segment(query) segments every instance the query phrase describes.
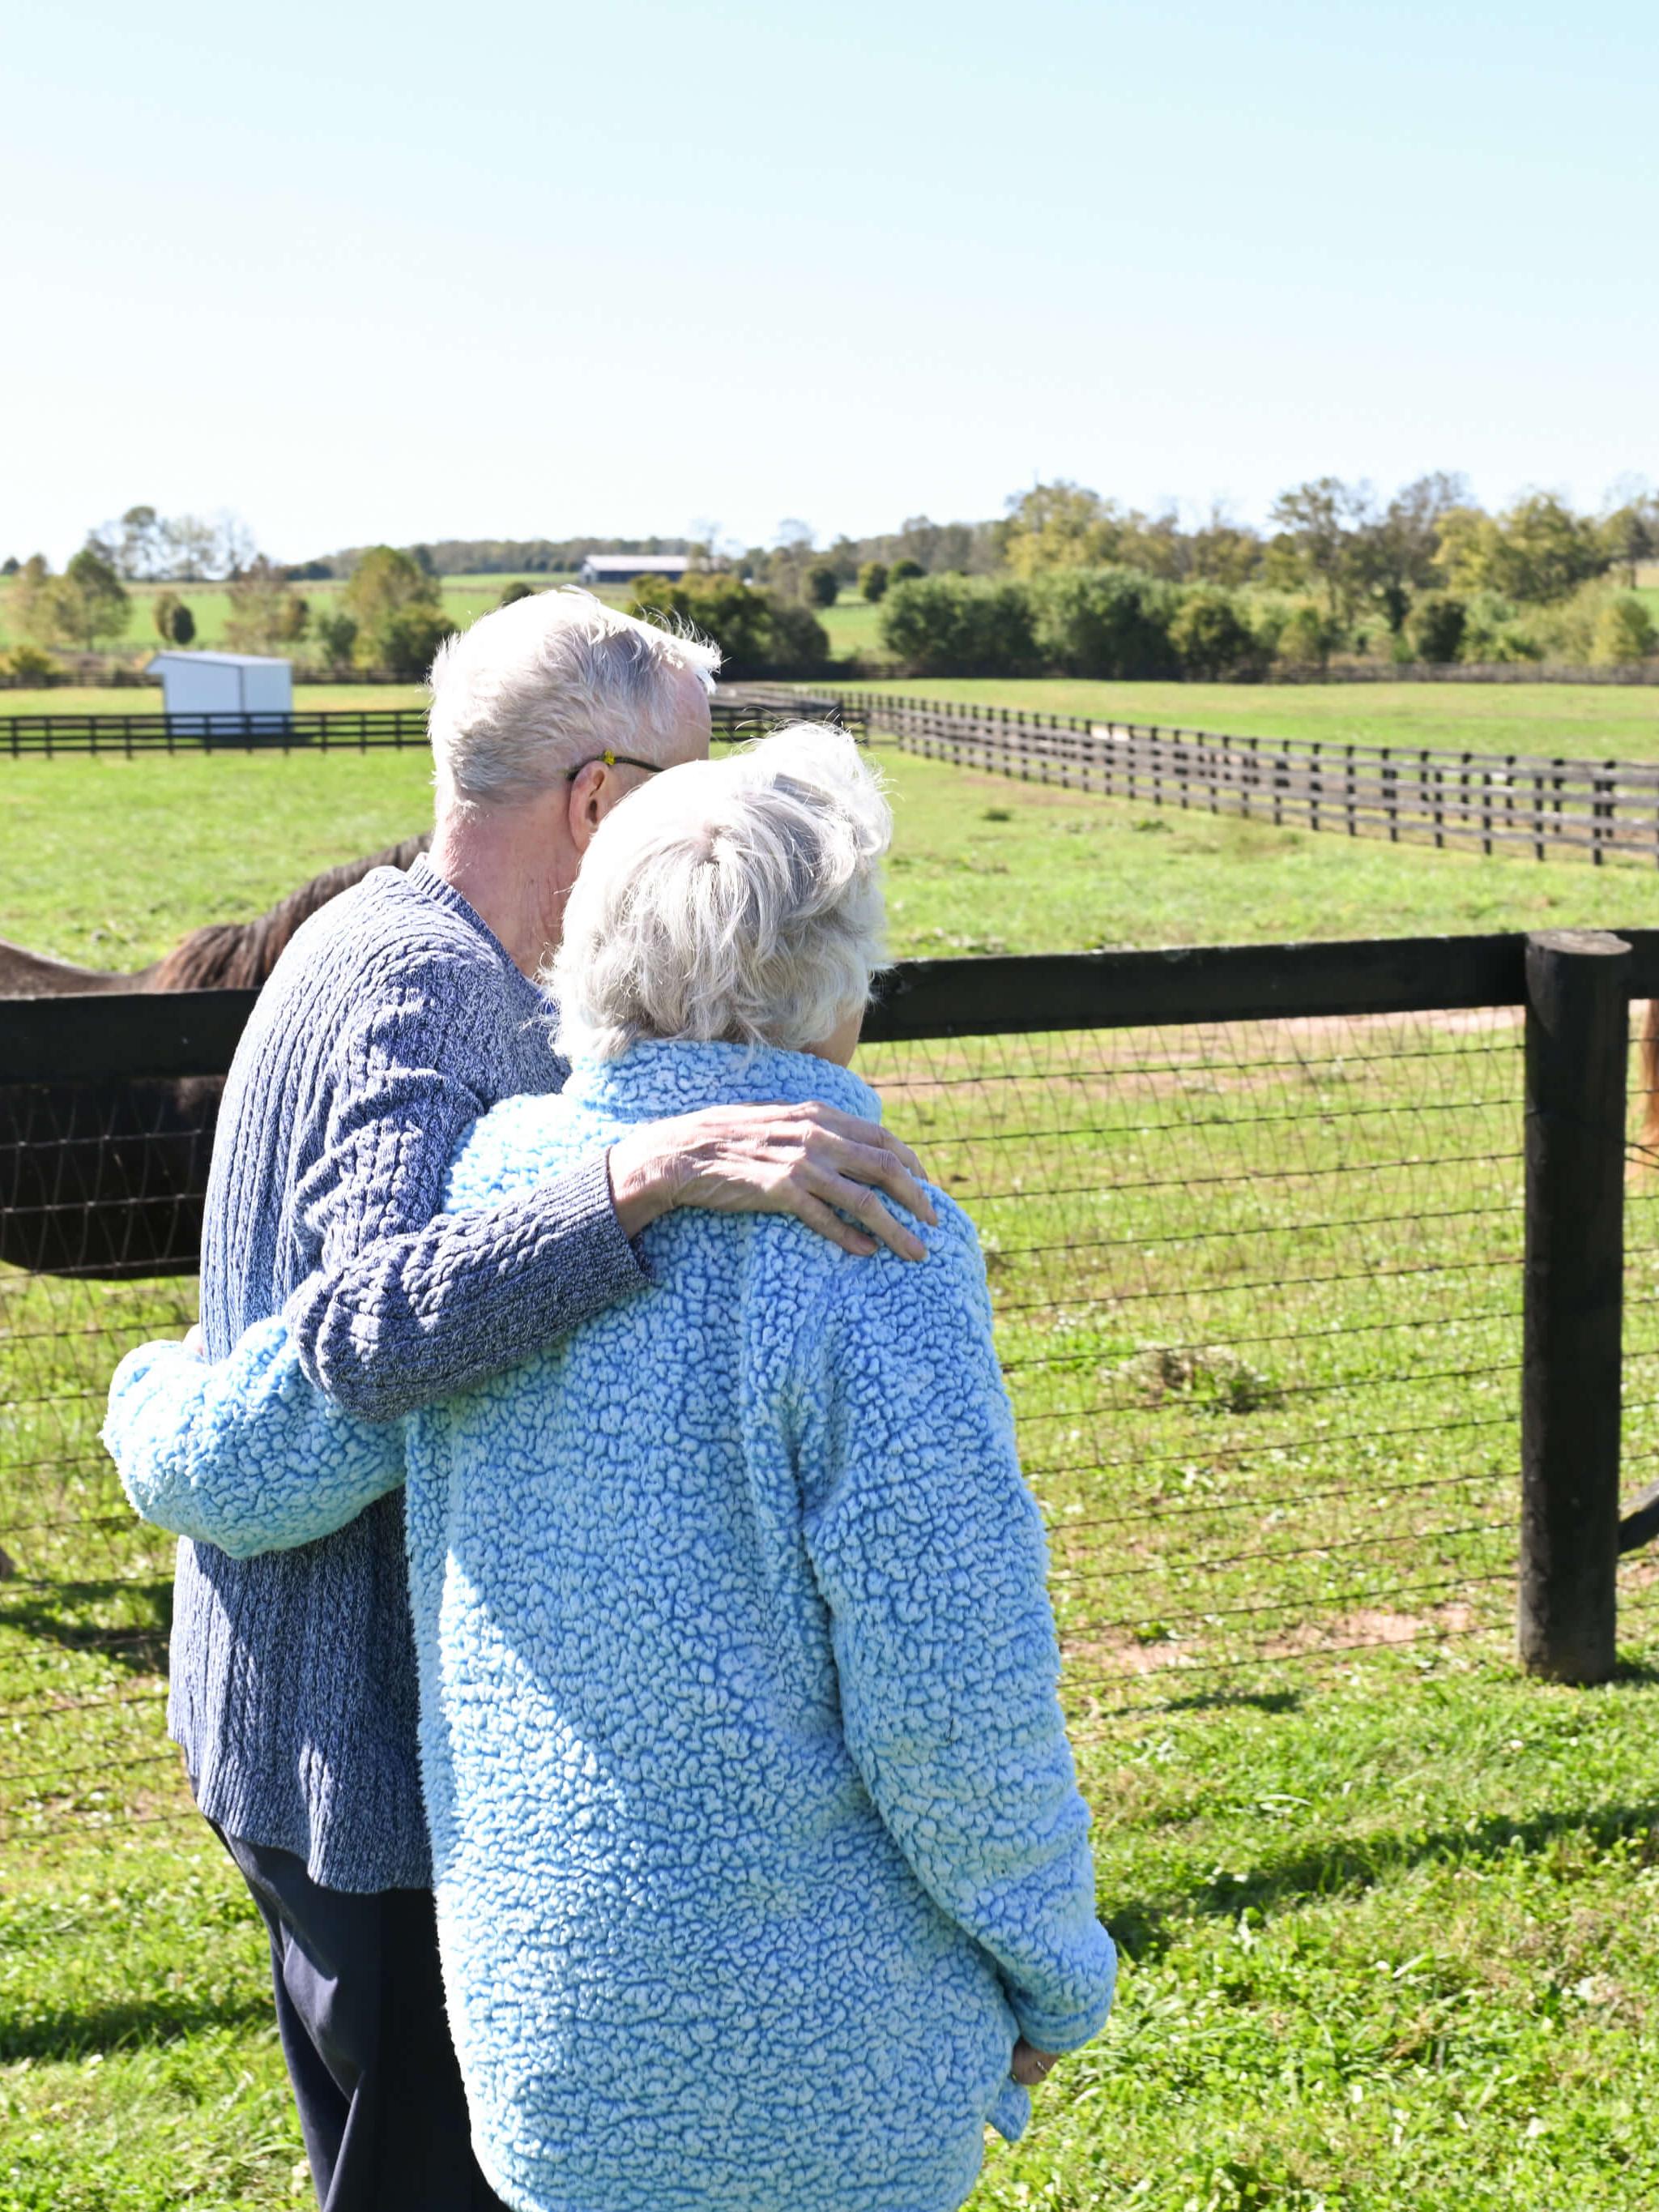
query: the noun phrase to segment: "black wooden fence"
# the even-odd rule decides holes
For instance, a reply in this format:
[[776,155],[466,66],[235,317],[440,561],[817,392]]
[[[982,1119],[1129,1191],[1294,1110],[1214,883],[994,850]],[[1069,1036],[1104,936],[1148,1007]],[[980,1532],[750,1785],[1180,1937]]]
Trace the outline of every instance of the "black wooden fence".
[[[212,751],[422,750],[428,744],[427,712],[422,707],[296,710],[284,714],[179,714],[109,711],[0,715],[0,758],[88,754],[123,757]],[[837,697],[793,692],[782,687],[721,685],[711,702],[711,719],[717,738],[744,738],[781,719],[828,720],[841,723],[861,737],[865,720]]]
[[1346,835],[1497,853],[1587,857],[1596,865],[1615,853],[1659,862],[1659,763],[1481,753],[1262,737],[1239,737],[1157,726],[1056,716],[981,704],[854,691],[842,694],[849,708],[912,752],[1021,779],[1153,805],[1194,809]]
[[[860,1060],[896,1125],[979,1224],[1026,1471],[1048,1519],[1068,1698],[1079,1726],[1209,1694],[1254,1694],[1324,1664],[1436,1663],[1519,1631],[1526,1666],[1566,1680],[1605,1677],[1614,1641],[1659,1627],[1659,1571],[1635,1552],[1620,1566],[1621,1475],[1638,1484],[1659,1460],[1659,1176],[1626,1176],[1626,1006],[1659,991],[1659,931],[1619,938],[1504,936],[901,963],[870,1015]],[[0,1838],[177,1815],[184,1804],[161,1723],[173,1545],[129,1514],[97,1437],[107,1376],[128,1346],[189,1322],[202,1189],[220,1085],[255,994],[226,991],[0,1001]],[[1623,1528],[1632,1545],[1652,1533],[1640,1508]]]

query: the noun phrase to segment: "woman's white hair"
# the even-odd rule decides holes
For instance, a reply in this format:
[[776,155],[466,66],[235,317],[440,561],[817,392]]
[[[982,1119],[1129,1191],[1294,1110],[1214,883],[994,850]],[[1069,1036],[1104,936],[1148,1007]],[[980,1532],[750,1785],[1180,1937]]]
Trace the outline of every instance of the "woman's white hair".
[[675,766],[630,795],[607,816],[592,838],[567,906],[562,941],[550,979],[561,1008],[560,1048],[611,1059],[643,1038],[764,1043],[797,1049],[823,1042],[867,999],[872,974],[884,959],[884,909],[878,867],[891,840],[891,815],[879,783],[846,732],[823,724],[791,725],[732,757]]
[[429,726],[441,802],[467,807],[510,803],[552,787],[572,769],[611,749],[651,761],[670,750],[686,718],[686,678],[711,690],[720,655],[713,644],[623,615],[583,591],[569,589],[538,592],[491,613],[444,643],[432,667]]

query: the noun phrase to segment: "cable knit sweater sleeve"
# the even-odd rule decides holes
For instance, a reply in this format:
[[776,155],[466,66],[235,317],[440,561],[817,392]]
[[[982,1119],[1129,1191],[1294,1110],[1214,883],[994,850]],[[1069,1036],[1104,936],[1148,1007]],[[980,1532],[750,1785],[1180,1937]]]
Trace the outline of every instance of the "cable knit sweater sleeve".
[[1046,1588],[1046,1549],[1039,1512],[1019,1474],[1010,1409],[996,1360],[983,1264],[971,1224],[948,1200],[936,1200],[943,1220],[923,1266],[878,1258],[840,1270],[802,1379],[801,1460],[806,1536],[817,1581],[830,1609],[847,1739],[878,1810],[934,1901],[995,1959],[1022,2034],[1047,2051],[1073,2049],[1099,2032],[1112,2003],[1115,1953],[1095,1914],[1087,1810],[1078,1790],[1058,1698],[1058,1650]]
[[333,1054],[334,1080],[325,1146],[298,1193],[301,1218],[320,1253],[320,1266],[291,1296],[285,1309],[305,1374],[345,1411],[382,1421],[446,1398],[526,1359],[580,1321],[647,1279],[615,1215],[604,1153],[509,1203],[461,1215],[441,1212],[447,1167],[460,1136],[488,1103],[474,1086],[475,1073],[500,1044],[477,1027],[490,999],[445,971],[464,963],[427,957],[407,975],[384,979],[373,1005],[342,1031]]
[[149,1343],[125,1355],[112,1379],[103,1436],[131,1504],[148,1521],[240,1558],[305,1545],[337,1531],[404,1480],[404,1431],[401,1425],[368,1423],[343,1413],[314,1389],[302,1373],[290,1333],[279,1316],[250,1328],[226,1360],[209,1366],[172,1342]]

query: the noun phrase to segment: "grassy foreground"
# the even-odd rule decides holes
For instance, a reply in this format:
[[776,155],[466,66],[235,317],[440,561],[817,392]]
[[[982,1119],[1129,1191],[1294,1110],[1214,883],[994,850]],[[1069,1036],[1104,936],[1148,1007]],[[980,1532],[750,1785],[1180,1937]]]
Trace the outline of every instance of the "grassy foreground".
[[[1589,1696],[1516,1685],[1497,1664],[1356,1667],[1348,1681],[1270,1711],[1252,1704],[1176,1715],[1083,1761],[1097,1824],[1101,1907],[1125,1952],[1118,2011],[1102,2043],[1058,2069],[1024,2144],[992,2147],[974,2207],[1243,2212],[1641,2212],[1659,2159],[1659,1805],[1650,1755],[1656,1691],[1645,1674]],[[308,2200],[265,1997],[264,1936],[216,1845],[185,1828],[174,1844],[65,1849],[8,1867],[0,1909],[0,2203],[9,2212],[273,2212]]]

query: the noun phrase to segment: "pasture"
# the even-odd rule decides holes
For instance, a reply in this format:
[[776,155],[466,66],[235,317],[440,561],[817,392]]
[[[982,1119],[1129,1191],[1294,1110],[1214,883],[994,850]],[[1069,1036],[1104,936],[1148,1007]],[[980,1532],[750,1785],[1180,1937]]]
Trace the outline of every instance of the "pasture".
[[[1024,2144],[992,2148],[974,2211],[1136,2212],[1638,2212],[1657,2161],[1659,1803],[1651,1758],[1659,1641],[1634,1574],[1621,1679],[1592,1693],[1517,1682],[1504,1652],[1503,1565],[1512,1540],[1519,1030],[1497,1017],[1468,1024],[1329,1024],[1293,1045],[1264,1030],[880,1048],[867,1059],[896,1122],[981,1221],[1028,1467],[1050,1522],[1105,1916],[1125,1953],[1120,2010],[1102,2043],[1056,2072]],[[169,1550],[115,1514],[85,1558],[72,1612],[49,1623],[9,1605],[0,1634],[0,1708],[18,1742],[48,1686],[87,1826],[70,1831],[52,1785],[13,1802],[0,1920],[0,2206],[27,2212],[295,2206],[307,2195],[265,1997],[263,1941],[234,1877],[199,1831],[147,1824],[179,1805],[152,1699]],[[1086,799],[885,752],[899,826],[890,885],[895,951],[928,954],[1659,921],[1659,871],[1464,857]],[[316,868],[406,834],[424,818],[425,757],[386,754],[0,763],[0,934],[98,965],[138,964],[197,922],[250,913]],[[34,1327],[58,1297],[88,1328],[33,1385],[40,1404],[69,1402],[137,1331],[179,1326],[189,1286],[25,1288],[8,1312]],[[1400,1636],[1323,1650],[1263,1627],[1286,1602],[1352,1622],[1355,1582]],[[1650,1196],[1632,1210],[1641,1298],[1632,1359],[1654,1361]],[[1647,1365],[1630,1415],[1635,1451],[1659,1449]],[[1249,1351],[1182,1369],[1170,1354],[1221,1342]],[[77,1452],[95,1467],[89,1409],[71,1409]]]
[[879,681],[854,688],[1030,709],[1043,713],[1207,730],[1227,734],[1462,750],[1640,761],[1659,759],[1659,686],[1541,684],[1377,683],[1305,684],[1116,684],[1059,678],[1027,679],[908,678]]
[[[1072,794],[913,758],[886,748],[878,756],[892,787],[898,828],[889,884],[891,948],[902,957],[1519,929],[1573,924],[1659,924],[1659,870],[1632,863],[1601,867],[1436,852]],[[0,761],[0,936],[89,966],[135,967],[157,956],[190,927],[252,915],[323,866],[359,856],[410,834],[430,818],[429,761],[422,750],[356,755],[188,755],[131,761],[101,757]]]
[[[162,642],[154,628],[153,603],[162,592],[175,592],[189,607],[198,625],[192,644],[195,649],[223,649],[232,605],[230,592],[222,583],[129,584],[131,604],[126,629],[109,649],[133,653],[161,651]],[[445,577],[440,584],[443,611],[461,628],[495,608],[504,588],[515,578],[506,574]],[[316,611],[326,607],[344,591],[342,579],[307,580],[294,588]],[[0,650],[21,641],[11,616],[11,583],[0,580]],[[523,580],[536,585],[574,581],[574,576],[527,576]]]

